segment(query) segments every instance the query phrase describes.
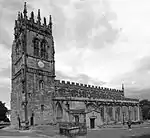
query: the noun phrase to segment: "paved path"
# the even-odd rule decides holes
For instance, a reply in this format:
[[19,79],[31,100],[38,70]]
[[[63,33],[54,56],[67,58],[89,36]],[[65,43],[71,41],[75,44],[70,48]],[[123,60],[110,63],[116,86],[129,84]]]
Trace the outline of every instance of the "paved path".
[[[17,138],[17,136],[0,136],[0,138]],[[31,137],[28,136],[19,136],[19,138],[31,138]],[[33,138],[33,137],[32,138]],[[35,137],[36,138],[36,137]]]
[[[131,129],[133,130],[129,130],[126,128],[104,128],[96,130],[88,130],[87,136],[83,137],[83,136],[76,138],[132,138],[128,136],[137,136],[145,134],[150,134],[150,126],[143,126],[145,127],[133,128]],[[52,135],[51,128],[47,128],[47,131],[44,127],[43,133],[41,133],[33,131],[20,132],[18,131],[10,131],[0,130],[0,138],[31,138],[67,138],[64,136]],[[150,138],[150,135],[149,137],[146,138]],[[138,137],[133,137],[136,138]]]
[[[121,129],[123,128],[117,129],[106,129],[104,130],[105,129],[99,130],[94,130],[88,131],[87,138],[128,138],[130,136],[138,136],[146,134],[150,134],[150,127],[144,127],[142,128],[134,128],[131,130],[125,129],[127,128]],[[148,137],[150,138],[150,136]]]

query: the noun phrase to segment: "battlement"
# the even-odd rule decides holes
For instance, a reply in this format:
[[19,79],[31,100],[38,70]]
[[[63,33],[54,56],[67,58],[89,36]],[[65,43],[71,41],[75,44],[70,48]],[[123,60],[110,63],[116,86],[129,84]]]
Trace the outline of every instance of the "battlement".
[[84,89],[93,89],[97,91],[101,90],[113,92],[116,93],[114,92],[121,93],[125,93],[121,90],[108,88],[98,86],[90,85],[79,83],[67,81],[61,80],[55,80],[56,87],[57,86],[62,85],[60,86],[64,85],[62,86],[68,86],[69,85],[71,87],[76,87]]

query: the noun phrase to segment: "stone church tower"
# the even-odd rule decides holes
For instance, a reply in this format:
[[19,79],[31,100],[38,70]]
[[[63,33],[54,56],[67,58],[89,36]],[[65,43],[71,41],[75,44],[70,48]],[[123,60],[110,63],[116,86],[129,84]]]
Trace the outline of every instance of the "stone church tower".
[[55,52],[54,47],[54,42],[52,34],[52,21],[50,16],[48,25],[45,16],[42,24],[41,20],[40,11],[39,9],[38,12],[37,18],[36,20],[32,11],[31,16],[27,18],[27,10],[25,2],[23,13],[19,12],[17,20],[15,20],[14,35],[14,39],[12,47],[12,76],[11,107],[11,124],[14,126],[18,126],[18,123],[26,126],[31,125],[52,123],[63,122],[63,121],[72,123],[73,122],[82,123],[87,125],[87,127],[92,128],[98,127],[102,125],[108,124],[113,122],[124,123],[124,121],[132,120],[135,121],[140,120],[140,105],[138,99],[134,99],[128,98],[124,96],[124,87],[122,84],[122,90],[101,87],[99,86],[93,86],[85,84],[81,84],[73,82],[66,81],[55,80],[55,60],[54,56]]
[[32,11],[29,19],[27,16],[27,11],[26,4],[25,2],[23,14],[19,11],[17,20],[15,20],[14,35],[14,39],[12,47],[12,80],[11,103],[11,121],[12,125],[16,125],[19,122],[18,117],[22,123],[27,124],[29,123],[30,125],[34,124],[38,124],[42,122],[54,122],[54,115],[53,111],[54,107],[53,104],[52,99],[54,92],[55,69],[54,48],[54,42],[52,34],[52,25],[51,16],[50,16],[48,25],[44,16],[44,21],[45,22],[41,23],[40,9],[38,12],[37,18],[36,20]]

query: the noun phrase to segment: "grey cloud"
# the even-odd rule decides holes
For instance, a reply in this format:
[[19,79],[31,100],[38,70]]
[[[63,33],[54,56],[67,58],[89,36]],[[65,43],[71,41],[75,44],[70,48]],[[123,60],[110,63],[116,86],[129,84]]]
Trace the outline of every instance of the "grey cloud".
[[65,47],[67,40],[66,41],[65,36],[66,24],[65,26],[66,20],[63,13],[62,9],[54,5],[53,6],[53,13],[52,17],[53,21],[53,33],[56,46],[55,45],[56,50],[63,50]]
[[0,101],[2,101],[6,103],[8,107],[9,106],[10,108],[10,91],[11,91],[9,87],[0,87],[0,91],[1,93],[0,97]]
[[[0,43],[5,45],[7,49],[11,48],[13,36],[13,31],[15,20],[17,17],[18,11],[23,11],[23,7],[24,5],[23,1],[17,0],[10,0],[12,1],[2,0],[4,1],[0,1],[0,7],[1,5],[0,10]],[[32,6],[31,5],[27,3],[27,7],[29,11],[33,10]],[[5,29],[8,28],[7,30]]]
[[9,78],[11,77],[11,70],[10,65],[8,68],[4,69],[3,68],[0,72],[0,77],[4,77]]
[[12,0],[10,1],[2,0],[0,3],[3,7],[4,8],[14,11],[16,11],[22,7],[22,3],[24,2],[17,0]]
[[[53,0],[52,3],[54,23],[54,34],[56,42],[56,49],[58,50],[62,50],[66,48],[68,42],[73,40],[76,41],[76,47],[79,48],[85,48],[90,44],[92,45],[89,47],[93,49],[98,48],[102,48],[108,43],[114,43],[117,39],[118,33],[118,29],[115,29],[110,22],[110,21],[114,21],[118,19],[117,18],[116,14],[112,11],[108,1],[104,1],[104,5],[103,9],[105,9],[99,13],[96,18],[94,11],[91,6],[92,5],[92,1],[87,1],[75,2],[71,4],[67,0],[63,3],[56,1]],[[64,14],[63,9],[64,6],[71,6],[74,8],[73,11],[77,15],[72,19],[67,19],[66,15]],[[92,40],[88,37],[93,28],[97,29],[100,27],[104,27],[106,31],[96,35]],[[105,17],[102,17],[103,12],[105,13]]]
[[89,42],[88,35],[89,31],[93,28],[94,24],[94,18],[92,12],[89,11],[85,12],[85,11],[81,13],[80,12],[74,20],[75,23],[74,36],[73,38],[76,40],[78,48],[79,47],[83,47],[87,46]]
[[[145,57],[141,59],[136,62],[135,63],[135,67],[133,71],[129,72],[126,73],[121,75],[122,76],[118,76],[112,79],[113,80],[109,83],[116,85],[114,84],[117,84],[124,81],[127,93],[133,95],[137,95],[137,93],[140,97],[144,95],[149,95],[150,98],[149,92],[150,94],[150,84],[149,86],[150,78],[150,72],[147,71],[150,71],[150,57]],[[132,85],[132,81],[136,83],[134,83]]]
[[11,40],[8,32],[6,31],[4,22],[5,22],[4,18],[2,16],[2,9],[0,9],[0,44],[3,44],[7,47],[5,48],[10,48]]
[[[5,0],[1,0],[3,1],[0,1],[0,3],[2,6],[4,8],[8,10],[16,12],[14,11],[21,11],[23,8],[24,2],[19,0],[13,0],[9,1]],[[27,6],[30,11],[32,9],[32,5],[31,7],[30,3],[32,1],[34,0],[30,0],[30,2],[27,2]]]
[[137,68],[136,70],[139,72],[148,71],[150,71],[150,57],[148,56],[149,57],[145,57],[140,60],[136,63],[137,65],[136,69]]
[[128,93],[127,96],[132,98],[145,99],[149,99],[150,101],[150,88],[145,89],[141,89],[129,88],[131,89],[127,89],[125,90],[129,92]]
[[134,72],[140,74],[148,73],[149,70],[150,72],[150,56],[146,56],[148,57],[144,57],[135,62],[135,68]]
[[[110,25],[110,21],[115,20],[116,20],[116,18],[115,13],[113,13],[108,5],[110,3],[106,3],[105,1],[104,5],[105,7],[104,16],[102,16],[102,13],[99,13],[98,17],[99,16],[97,21],[95,21],[95,19],[94,14],[95,14],[91,8],[84,8],[84,12],[83,13],[79,13],[79,15],[74,19],[78,21],[77,22],[75,30],[75,38],[79,45],[79,46],[86,47],[87,47],[87,44],[91,41],[88,37],[88,35],[91,31],[93,28],[98,29],[100,27],[106,28],[104,29],[107,31],[101,32],[100,32],[96,35],[92,41],[91,46],[93,48],[102,48],[107,43],[114,43],[117,38],[118,34],[118,30],[113,28],[111,24]],[[79,19],[82,18],[82,20]]]
[[94,46],[95,48],[98,47],[102,46],[106,43],[113,43],[117,38],[118,34],[118,30],[117,29],[113,29],[111,25],[108,21],[106,17],[105,16],[99,20],[99,26],[102,26],[107,30],[105,31],[99,35],[95,37],[97,38],[94,39]]
[[69,4],[70,0],[61,0],[63,1],[57,0],[51,0],[51,4],[57,6],[55,5],[60,6],[64,6]]
[[[11,49],[12,42],[8,32],[4,27],[3,24],[2,26],[0,22],[0,44],[6,45],[4,46],[9,49],[10,47]],[[0,20],[1,20],[1,19],[0,18]]]
[[78,81],[82,80],[80,81],[83,82],[87,84],[91,83],[92,84],[99,86],[103,85],[107,82],[100,81],[94,78],[92,78],[85,74],[80,74],[76,77],[80,80]]
[[100,86],[104,84],[105,84],[105,82],[97,80],[94,78],[92,78],[85,74],[79,74],[76,76],[72,76],[74,77],[64,74],[66,73],[59,72],[61,71],[56,71],[56,79],[65,80],[73,81],[74,82],[86,84],[90,84],[98,86]]

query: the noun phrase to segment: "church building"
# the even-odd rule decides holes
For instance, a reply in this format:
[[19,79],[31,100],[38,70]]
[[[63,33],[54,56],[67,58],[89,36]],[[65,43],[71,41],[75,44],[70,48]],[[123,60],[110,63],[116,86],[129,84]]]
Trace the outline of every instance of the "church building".
[[121,90],[88,85],[89,84],[81,84],[73,82],[57,80],[54,78],[56,77],[55,70],[55,51],[54,40],[52,32],[52,19],[51,14],[47,23],[45,16],[42,23],[41,20],[40,10],[39,10],[35,20],[34,12],[31,12],[30,18],[27,15],[27,8],[25,2],[23,13],[19,12],[16,21],[15,19],[14,35],[14,39],[12,47],[12,53],[11,57],[12,61],[12,80],[11,87],[12,85],[11,98],[11,124],[17,127],[18,123],[18,117],[22,125],[24,123],[30,125],[48,124],[62,122],[75,122],[86,123],[87,128],[94,128],[99,127],[103,125],[110,124],[124,123],[126,121],[130,120],[135,121],[140,120],[140,113],[141,113],[138,99],[133,99],[125,97],[124,93],[124,89],[123,85]]

